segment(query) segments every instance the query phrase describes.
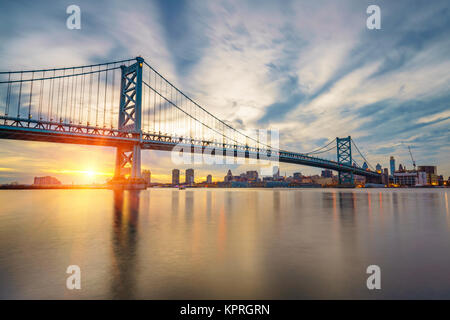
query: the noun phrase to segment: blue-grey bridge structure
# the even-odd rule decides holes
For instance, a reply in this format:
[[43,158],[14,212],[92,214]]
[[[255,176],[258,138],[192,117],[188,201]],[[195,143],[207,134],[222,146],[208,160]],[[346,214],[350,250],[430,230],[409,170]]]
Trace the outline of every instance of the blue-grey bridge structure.
[[[0,138],[63,143],[109,146],[117,148],[114,179],[135,183],[141,179],[141,149],[172,151],[176,146],[189,153],[204,152],[215,155],[271,160],[334,170],[339,172],[339,183],[344,184],[353,184],[355,174],[374,180],[382,178],[380,173],[359,167],[352,159],[352,144],[357,148],[350,136],[336,139],[309,154],[283,150],[255,136],[234,128],[227,122],[219,119],[186,95],[159,73],[142,58],[138,58],[76,67],[0,72]],[[336,161],[321,158],[316,155],[332,149],[336,149]]]

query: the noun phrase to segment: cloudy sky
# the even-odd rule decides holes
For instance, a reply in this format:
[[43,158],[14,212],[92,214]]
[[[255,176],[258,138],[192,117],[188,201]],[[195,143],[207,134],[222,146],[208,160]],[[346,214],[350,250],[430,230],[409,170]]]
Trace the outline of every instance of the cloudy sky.
[[[408,167],[412,167],[407,148],[410,144],[417,164],[437,165],[440,174],[450,176],[450,5],[447,0],[439,1],[323,1],[319,0],[265,1],[167,1],[17,1],[0,1],[0,67],[2,71],[78,65],[118,60],[140,55],[168,79],[219,118],[226,119],[238,127],[279,129],[283,148],[305,153],[335,138],[351,135],[373,165],[379,162],[386,168],[391,154]],[[113,172],[114,150],[110,148],[1,140],[0,145],[0,182],[20,181],[29,183],[35,175],[53,175],[68,183],[103,181]],[[143,151],[143,167],[151,169],[155,181],[165,181],[173,167],[169,154],[152,151]],[[71,3],[81,7],[81,30],[66,29],[66,9]],[[381,9],[381,30],[370,30],[366,28],[367,6],[377,4]],[[196,166],[198,179],[211,172],[215,178],[222,178],[229,166]],[[318,173],[317,169],[282,164],[280,172]],[[252,167],[248,165],[232,166],[235,173]],[[85,173],[95,171],[95,177]]]

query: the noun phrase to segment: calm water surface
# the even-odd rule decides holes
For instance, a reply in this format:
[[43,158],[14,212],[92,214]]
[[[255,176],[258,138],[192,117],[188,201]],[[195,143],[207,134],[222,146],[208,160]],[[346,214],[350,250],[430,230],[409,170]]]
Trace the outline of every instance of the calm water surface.
[[[139,192],[115,192],[108,190],[0,190],[0,299],[75,299],[79,298],[170,299],[239,299],[388,298],[450,298],[450,218],[448,189],[396,190],[374,189],[369,190],[299,189],[206,189],[188,190],[153,189]],[[366,286],[366,267],[372,264],[381,266],[381,291],[369,291]],[[82,289],[70,291],[66,289],[66,267],[77,264],[81,269]]]

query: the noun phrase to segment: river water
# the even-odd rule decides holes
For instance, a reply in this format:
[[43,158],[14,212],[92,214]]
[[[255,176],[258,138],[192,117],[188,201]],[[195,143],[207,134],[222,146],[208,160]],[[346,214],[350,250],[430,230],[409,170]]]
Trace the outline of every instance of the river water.
[[[449,189],[190,189],[154,189],[138,192],[115,192],[108,190],[0,190],[0,299],[6,299],[221,299],[325,299],[450,298],[450,234]],[[68,265],[78,265],[81,271],[81,290],[68,290],[66,286]],[[381,290],[369,290],[366,285],[368,265],[378,265],[381,271]]]

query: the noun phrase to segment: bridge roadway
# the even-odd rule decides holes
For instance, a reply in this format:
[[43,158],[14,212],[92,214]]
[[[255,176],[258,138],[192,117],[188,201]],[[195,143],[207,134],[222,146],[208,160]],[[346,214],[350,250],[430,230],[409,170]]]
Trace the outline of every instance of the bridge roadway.
[[140,144],[142,149],[172,151],[176,146],[192,153],[202,153],[233,156],[266,160],[271,158],[280,162],[310,166],[344,172],[352,172],[357,175],[375,178],[380,178],[380,174],[372,171],[368,171],[361,168],[340,164],[334,161],[313,157],[298,153],[281,150],[271,151],[252,147],[226,144],[216,142],[169,136],[156,133],[134,133],[108,128],[101,128],[93,126],[52,122],[10,117],[0,116],[0,139],[9,139],[91,145],[116,147],[121,146],[125,147]]

